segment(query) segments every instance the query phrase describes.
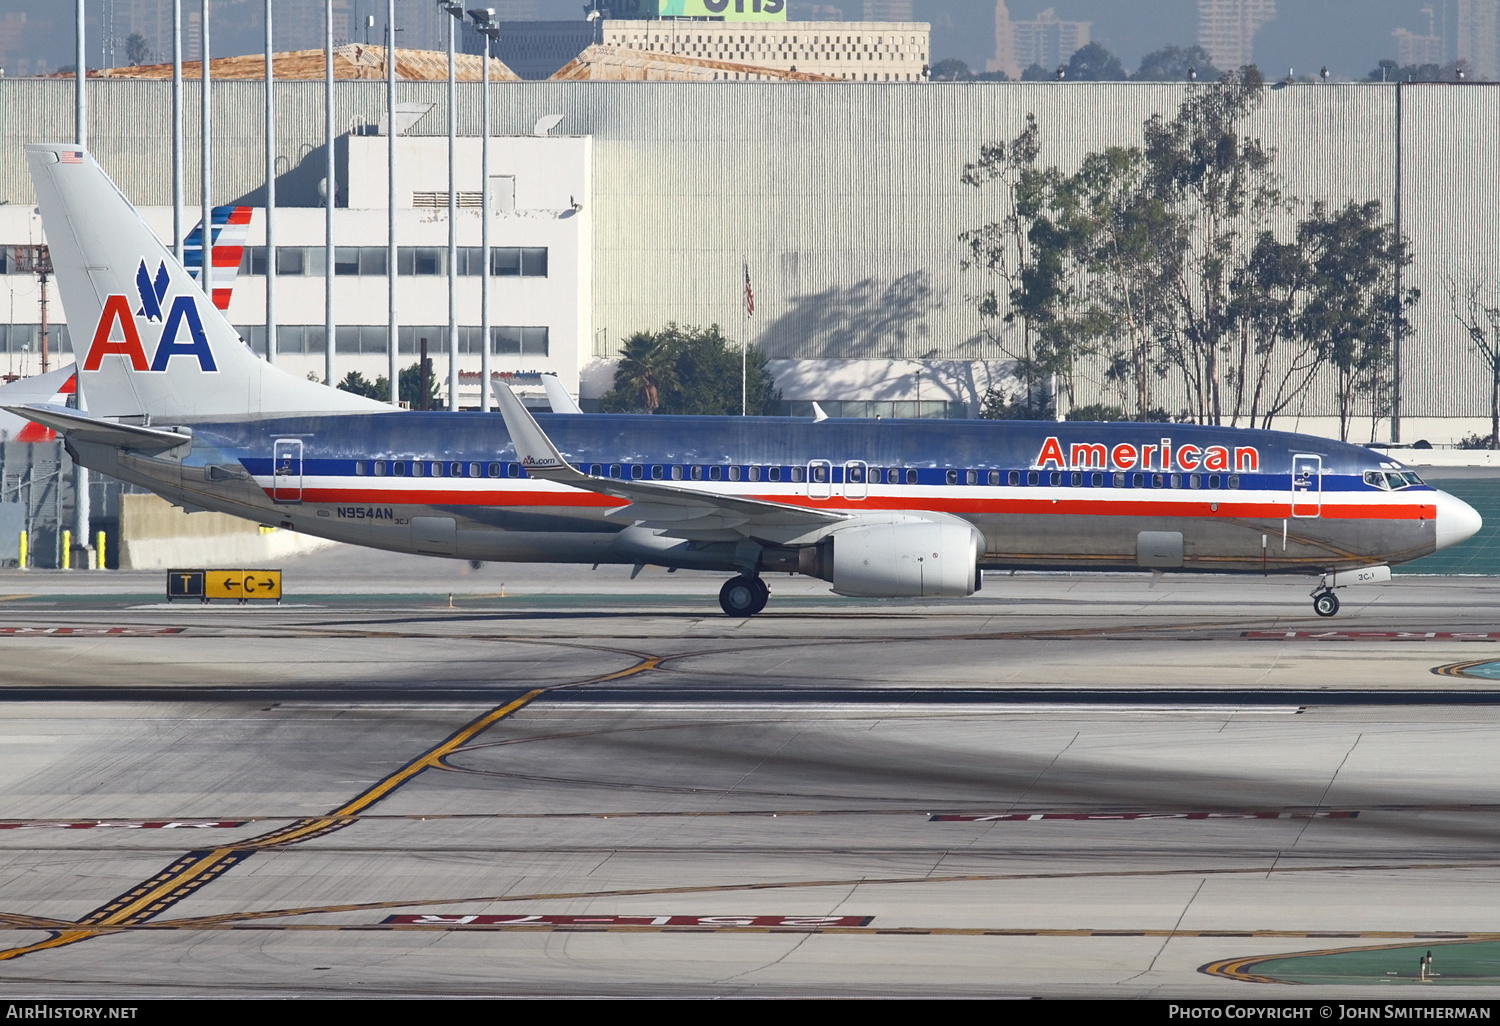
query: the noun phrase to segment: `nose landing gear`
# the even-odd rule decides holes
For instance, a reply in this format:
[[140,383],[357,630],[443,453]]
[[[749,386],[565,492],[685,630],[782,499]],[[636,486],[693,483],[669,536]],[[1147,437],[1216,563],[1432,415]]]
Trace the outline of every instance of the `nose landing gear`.
[[1321,617],[1332,617],[1339,611],[1340,601],[1332,590],[1322,590],[1314,593],[1313,598],[1313,605],[1315,613]]
[[741,618],[756,615],[764,609],[768,601],[770,593],[769,588],[760,577],[741,574],[731,579],[722,587],[719,597],[721,607],[726,615]]

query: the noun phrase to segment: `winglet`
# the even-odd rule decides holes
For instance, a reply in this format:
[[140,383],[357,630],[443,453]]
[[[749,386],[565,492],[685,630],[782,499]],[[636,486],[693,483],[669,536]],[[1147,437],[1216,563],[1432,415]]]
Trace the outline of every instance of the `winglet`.
[[[540,377],[551,407],[551,412],[559,414],[579,414],[583,412],[567,391],[558,376],[550,374],[542,374]],[[502,387],[502,383],[496,380],[496,387]]]
[[498,407],[512,441],[518,460],[529,476],[570,484],[591,479],[569,464],[507,384],[496,381],[494,389]]
[[820,423],[828,419],[828,415],[816,401],[812,402],[813,414],[814,423]]

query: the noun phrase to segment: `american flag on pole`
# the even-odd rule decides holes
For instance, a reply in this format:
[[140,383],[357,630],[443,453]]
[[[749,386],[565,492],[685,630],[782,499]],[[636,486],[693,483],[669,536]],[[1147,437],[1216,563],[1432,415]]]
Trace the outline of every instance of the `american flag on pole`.
[[744,266],[745,290],[745,304],[747,315],[754,315],[754,299],[748,267],[748,261]]
[[81,164],[83,154],[79,151],[61,151],[60,156],[61,163],[68,164]]

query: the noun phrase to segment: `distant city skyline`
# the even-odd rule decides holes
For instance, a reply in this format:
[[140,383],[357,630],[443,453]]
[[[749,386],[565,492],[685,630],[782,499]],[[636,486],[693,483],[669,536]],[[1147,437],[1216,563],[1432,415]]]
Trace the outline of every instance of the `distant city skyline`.
[[[1260,24],[1250,43],[1253,59],[1268,76],[1315,74],[1325,64],[1334,79],[1362,79],[1384,59],[1423,64],[1436,54],[1444,64],[1463,56],[1479,78],[1500,79],[1499,0],[1274,0],[1274,17]],[[1057,23],[1087,23],[1087,40],[1105,46],[1132,72],[1145,54],[1169,45],[1184,47],[1200,42],[1200,4],[1267,4],[1272,0],[1005,0],[1013,23],[1039,23],[1048,9]],[[997,61],[994,0],[788,0],[788,16],[794,20],[904,15],[932,24],[932,61],[956,58],[980,72]],[[57,0],[0,0],[0,64],[10,76],[53,72],[73,62],[73,7]],[[87,0],[90,66],[106,66],[110,50],[103,43],[105,5],[113,10],[114,64],[128,64],[125,41],[132,31],[146,39],[148,61],[170,58],[170,0]],[[214,0],[214,57],[260,50],[263,0]],[[443,16],[429,0],[397,0],[401,45],[440,49],[447,39]],[[321,46],[321,17],[309,17],[306,7],[321,15],[317,0],[278,0],[278,44],[288,48]],[[574,20],[583,17],[584,0],[497,0],[494,5],[501,20]],[[376,19],[370,42],[382,41],[386,0],[339,0],[335,11],[338,30],[349,38],[363,40],[367,15]],[[184,0],[184,16],[198,11],[198,0]]]

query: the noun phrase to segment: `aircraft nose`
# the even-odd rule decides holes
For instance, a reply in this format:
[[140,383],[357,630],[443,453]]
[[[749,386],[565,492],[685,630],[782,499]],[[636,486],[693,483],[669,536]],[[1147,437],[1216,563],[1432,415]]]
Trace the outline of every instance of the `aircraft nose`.
[[1473,507],[1449,493],[1437,491],[1435,496],[1436,518],[1436,548],[1440,550],[1459,543],[1471,537],[1478,532],[1483,523],[1481,516]]

